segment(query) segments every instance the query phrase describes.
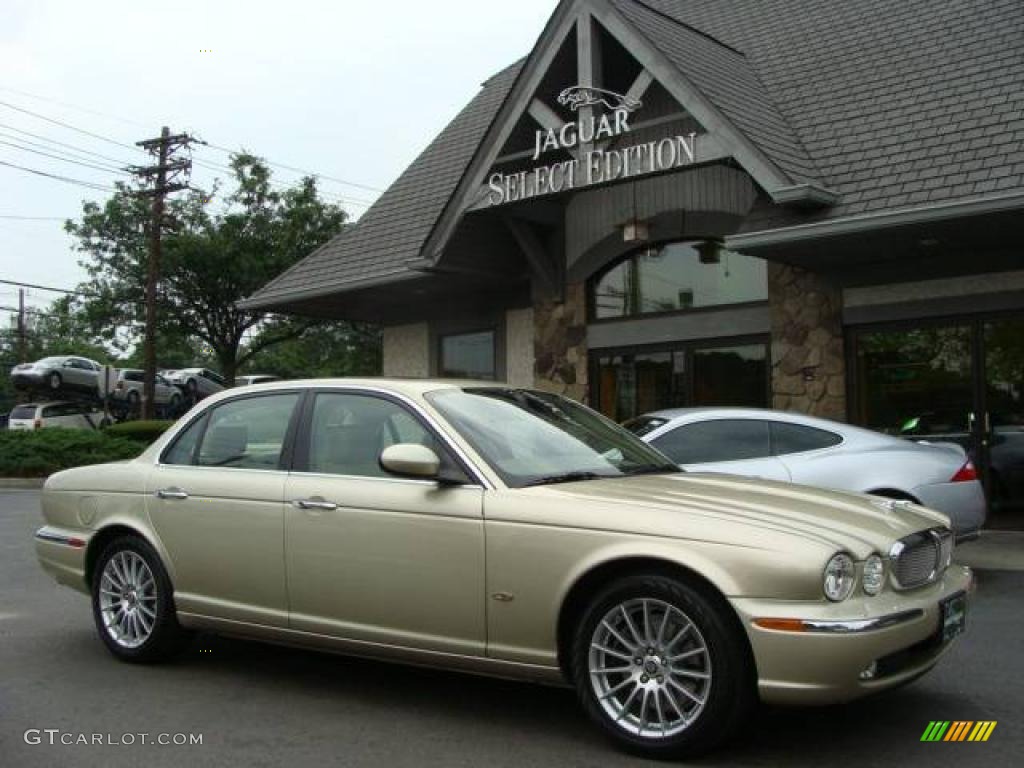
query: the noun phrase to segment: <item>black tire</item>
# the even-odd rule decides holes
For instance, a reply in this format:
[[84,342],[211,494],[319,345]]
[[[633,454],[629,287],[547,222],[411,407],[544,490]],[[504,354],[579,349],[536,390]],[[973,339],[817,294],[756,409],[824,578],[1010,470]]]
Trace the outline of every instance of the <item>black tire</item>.
[[[727,740],[739,730],[756,700],[756,683],[746,639],[722,600],[681,580],[653,574],[621,578],[597,594],[584,611],[574,634],[570,670],[583,709],[617,745],[632,753],[655,759],[693,758],[705,753]],[[652,696],[669,716],[678,722],[668,729],[681,728],[679,732],[667,735],[642,735],[631,731],[632,710],[626,705],[627,717],[618,722],[604,707],[595,689],[597,676],[591,674],[591,649],[595,633],[617,606],[631,605],[648,600],[652,606],[671,606],[695,627],[706,650],[701,658],[709,678],[694,685],[693,691],[705,697],[701,708],[690,710],[693,719],[688,721],[683,711],[672,714],[666,697]],[[646,660],[653,657],[644,656],[626,664],[631,669],[606,684],[611,688],[616,681],[647,672]],[[643,690],[639,681],[622,682],[622,691]],[[663,643],[660,665],[671,652],[672,643]],[[655,685],[653,677],[640,677],[644,685]],[[695,705],[684,697],[678,696],[684,708]],[[665,662],[664,670],[682,663]],[[663,681],[659,671],[657,681]]]
[[62,378],[60,373],[56,372],[52,372],[47,378],[47,382],[50,389],[55,391],[60,389],[62,386]]
[[[150,663],[168,660],[178,653],[188,641],[190,633],[182,628],[177,620],[171,583],[157,553],[146,541],[139,537],[128,535],[115,539],[105,546],[97,559],[92,576],[91,587],[93,614],[98,633],[110,652],[119,659],[127,662]],[[115,639],[107,628],[103,613],[104,609],[101,603],[101,589],[106,589],[110,584],[103,575],[108,563],[115,557],[133,555],[142,559],[152,575],[156,590],[153,619],[150,632],[143,642],[134,647],[128,647]]]
[[177,393],[173,393],[170,398],[168,407],[171,415],[176,416],[179,412],[181,408],[181,396]]

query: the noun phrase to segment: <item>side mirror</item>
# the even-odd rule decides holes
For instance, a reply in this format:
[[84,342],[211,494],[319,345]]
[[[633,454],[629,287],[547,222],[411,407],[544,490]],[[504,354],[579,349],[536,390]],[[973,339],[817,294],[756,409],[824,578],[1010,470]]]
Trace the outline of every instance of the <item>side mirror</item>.
[[422,479],[437,479],[440,469],[440,459],[434,451],[424,445],[411,444],[398,444],[387,447],[380,456],[380,463],[385,471],[398,476]]

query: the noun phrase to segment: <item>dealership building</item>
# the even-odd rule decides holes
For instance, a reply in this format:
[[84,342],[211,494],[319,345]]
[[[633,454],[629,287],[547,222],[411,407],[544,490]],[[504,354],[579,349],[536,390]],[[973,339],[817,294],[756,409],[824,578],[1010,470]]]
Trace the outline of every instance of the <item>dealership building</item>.
[[569,394],[618,420],[668,406],[739,405],[788,409],[926,438],[954,440],[970,448],[986,478],[997,517],[1024,519],[1024,194],[1024,5],[1018,0],[974,2],[912,0],[562,0],[527,57],[493,76],[358,222],[243,302],[268,311],[380,323],[385,375],[492,378]]

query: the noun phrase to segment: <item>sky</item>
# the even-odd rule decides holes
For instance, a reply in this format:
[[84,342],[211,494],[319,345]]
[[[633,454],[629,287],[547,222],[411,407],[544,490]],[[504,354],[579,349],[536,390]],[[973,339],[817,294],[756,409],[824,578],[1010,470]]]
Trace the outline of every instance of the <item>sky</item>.
[[[107,192],[14,169],[9,164],[105,187],[124,177],[116,169],[151,161],[133,143],[159,135],[161,126],[190,133],[222,148],[248,150],[275,163],[330,176],[321,190],[357,218],[476,93],[486,78],[529,52],[556,4],[556,0],[516,0],[510,3],[469,0],[228,2],[182,0],[169,4],[142,0],[4,0],[0,33],[0,279],[72,288],[86,277],[61,222],[80,213],[82,200],[105,200]],[[193,156],[202,164],[225,164],[229,155],[212,147],[200,147]],[[28,306],[43,307],[60,294],[29,290]],[[196,166],[192,179],[201,187],[223,172]],[[17,303],[17,288],[0,283],[0,308]],[[275,182],[292,183],[303,175],[273,166]],[[0,312],[0,323],[8,322],[9,310]]]

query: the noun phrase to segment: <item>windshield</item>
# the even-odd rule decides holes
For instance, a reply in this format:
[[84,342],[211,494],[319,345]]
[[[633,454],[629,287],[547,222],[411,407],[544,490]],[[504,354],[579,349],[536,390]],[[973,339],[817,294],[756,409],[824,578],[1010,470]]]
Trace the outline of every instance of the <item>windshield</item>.
[[623,427],[635,435],[641,437],[652,432],[667,423],[669,421],[664,418],[648,416],[639,416],[624,422]]
[[437,391],[426,395],[429,401],[511,487],[657,472],[673,473],[681,470],[659,452],[604,417],[566,398],[551,394],[519,389],[481,388]]

